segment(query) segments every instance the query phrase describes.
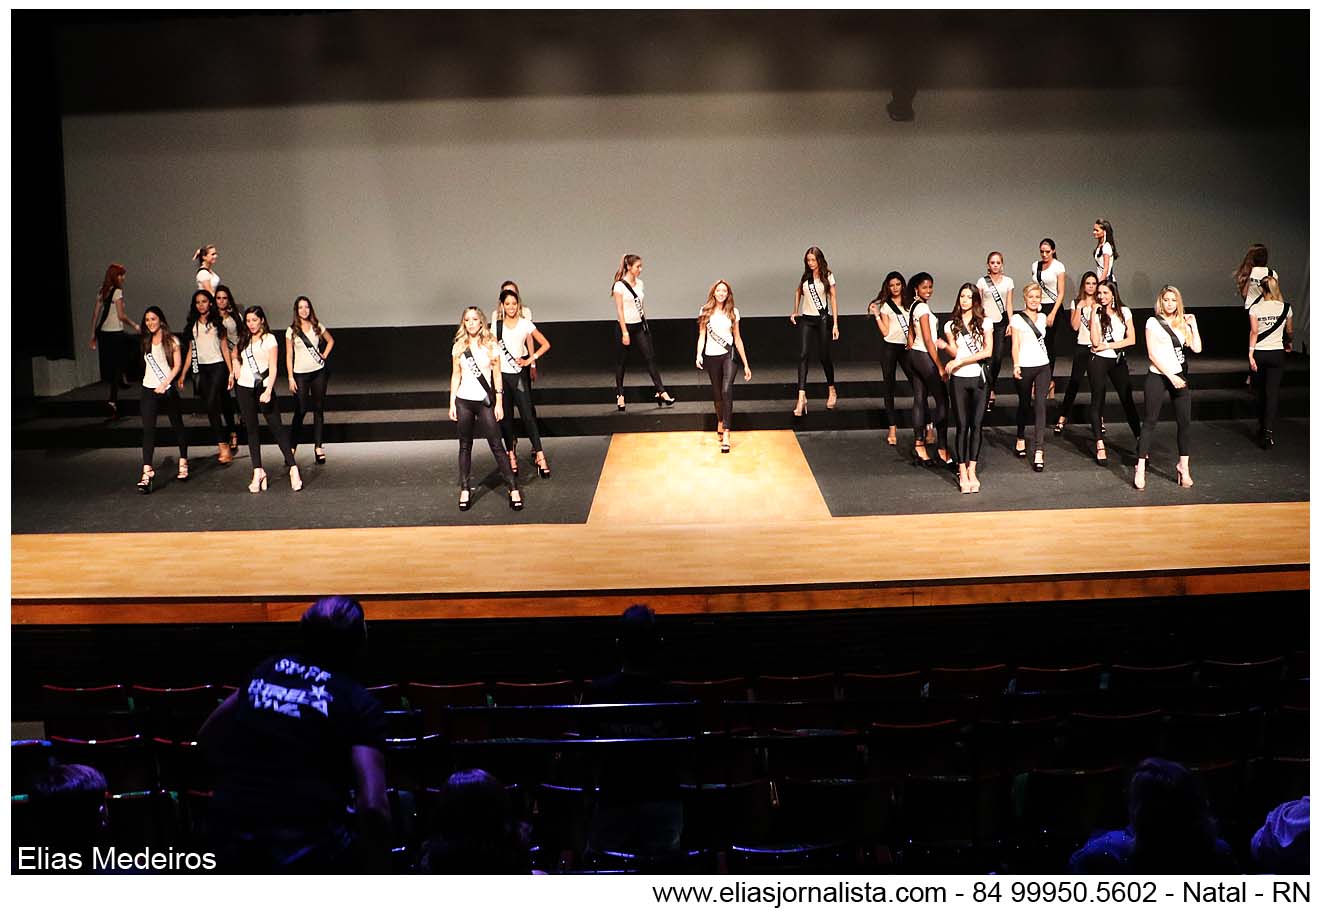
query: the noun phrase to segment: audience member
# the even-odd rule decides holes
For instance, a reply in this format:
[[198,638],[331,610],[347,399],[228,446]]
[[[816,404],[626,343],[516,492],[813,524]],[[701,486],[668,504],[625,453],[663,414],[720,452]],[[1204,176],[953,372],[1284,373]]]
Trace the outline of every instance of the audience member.
[[478,768],[453,773],[439,792],[437,802],[437,819],[432,835],[424,844],[418,866],[421,872],[451,874],[522,874],[530,872],[528,825],[513,815],[505,788],[495,777]]
[[90,869],[91,849],[107,842],[108,818],[106,803],[107,782],[103,774],[93,767],[77,764],[53,765],[44,776],[35,781],[29,793],[29,807],[25,816],[31,822],[15,841],[57,852],[82,855],[84,859],[83,870]]
[[594,703],[637,703],[686,701],[688,696],[663,680],[658,668],[657,654],[664,640],[658,635],[655,613],[645,604],[634,604],[624,611],[619,622],[619,631],[615,644],[621,660],[620,671],[593,680],[585,693],[584,701]]
[[1300,799],[1285,802],[1270,811],[1263,826],[1252,837],[1250,853],[1258,869],[1263,872],[1278,874],[1307,874],[1309,870],[1309,827],[1310,823],[1309,796],[1305,795]]
[[1178,763],[1156,758],[1142,760],[1135,771],[1129,784],[1129,825],[1127,829],[1111,831],[1091,839],[1070,858],[1070,872],[1092,874],[1134,873],[1139,874],[1210,874],[1235,872],[1235,863],[1229,846],[1216,836],[1216,822],[1210,815],[1205,797],[1194,775]]
[[[385,721],[381,705],[350,675],[367,642],[363,608],[352,598],[337,596],[319,599],[301,617],[302,650],[275,655],[258,665],[243,689],[229,697],[205,723],[199,736],[217,773],[211,830],[220,872],[385,870],[389,868],[389,811],[385,794],[384,755]],[[354,794],[352,817],[347,810],[350,792]]]

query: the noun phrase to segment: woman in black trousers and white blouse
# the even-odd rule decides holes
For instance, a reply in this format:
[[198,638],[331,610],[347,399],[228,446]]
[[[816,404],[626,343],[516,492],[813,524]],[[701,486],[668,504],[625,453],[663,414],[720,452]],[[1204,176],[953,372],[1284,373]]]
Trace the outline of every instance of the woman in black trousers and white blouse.
[[1140,438],[1134,480],[1135,488],[1144,489],[1146,464],[1149,459],[1163,400],[1170,397],[1177,425],[1178,462],[1176,466],[1177,481],[1181,487],[1193,487],[1189,468],[1190,452],[1191,401],[1185,349],[1201,354],[1202,344],[1196,320],[1192,314],[1186,314],[1181,294],[1176,286],[1168,285],[1162,288],[1156,300],[1154,316],[1148,319],[1145,326],[1145,338],[1150,368],[1145,379],[1145,417]]

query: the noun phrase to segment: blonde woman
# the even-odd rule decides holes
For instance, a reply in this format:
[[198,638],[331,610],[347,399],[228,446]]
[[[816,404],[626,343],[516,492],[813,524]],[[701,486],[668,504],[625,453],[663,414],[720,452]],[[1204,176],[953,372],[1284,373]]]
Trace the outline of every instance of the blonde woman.
[[[1037,472],[1043,472],[1046,417],[1046,403],[1053,364],[1049,352],[1049,337],[1058,308],[1053,308],[1050,314],[1042,314],[1043,289],[1037,282],[1030,282],[1022,290],[1024,309],[1011,316],[1013,374],[1017,384],[1018,395],[1016,455],[1022,457],[1033,451],[1032,469]],[[1025,434],[1030,408],[1033,412],[1033,435],[1025,446]]]
[[1145,380],[1145,415],[1140,438],[1134,478],[1135,488],[1145,488],[1145,472],[1163,400],[1169,395],[1176,418],[1179,459],[1176,468],[1178,484],[1182,487],[1193,487],[1189,469],[1190,448],[1191,400],[1186,367],[1185,348],[1201,354],[1202,344],[1195,317],[1185,313],[1181,292],[1175,286],[1165,285],[1156,299],[1154,317],[1148,318],[1145,327],[1145,339],[1150,367]]
[[1284,302],[1278,281],[1273,275],[1261,278],[1262,296],[1249,308],[1249,334],[1248,357],[1258,408],[1260,445],[1266,450],[1274,446],[1274,427],[1286,353],[1292,350],[1293,324],[1290,306]]
[[706,367],[712,386],[714,405],[717,417],[717,433],[722,453],[730,453],[730,433],[733,405],[733,388],[735,376],[734,353],[736,348],[744,366],[743,374],[746,382],[752,377],[739,327],[740,314],[735,306],[733,292],[728,283],[721,279],[712,286],[698,320],[699,334],[695,362],[698,369]]
[[510,509],[521,510],[524,504],[501,439],[499,425],[504,415],[502,375],[495,340],[479,307],[468,307],[463,311],[452,349],[449,419],[458,422],[460,491],[458,505],[461,512],[471,508],[471,477],[472,448],[475,425],[487,440],[492,454],[509,490]]

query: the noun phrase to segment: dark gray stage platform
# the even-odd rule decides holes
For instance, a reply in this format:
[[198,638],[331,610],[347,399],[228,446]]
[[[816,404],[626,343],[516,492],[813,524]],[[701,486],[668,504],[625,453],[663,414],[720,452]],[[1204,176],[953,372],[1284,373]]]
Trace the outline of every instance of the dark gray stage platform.
[[[1132,485],[1137,443],[1125,424],[1108,422],[1108,462],[1104,467],[1093,461],[1091,431],[1084,425],[1071,425],[1060,437],[1049,432],[1044,454],[1045,472],[1034,473],[1027,461],[1014,455],[1015,428],[998,427],[985,431],[977,472],[983,486],[979,494],[961,495],[955,474],[941,467],[914,467],[911,460],[912,434],[901,430],[897,447],[886,446],[884,433],[861,431],[799,433],[798,438],[832,516],[850,516],[1104,507],[1156,506],[1205,503],[1286,502],[1309,500],[1309,421],[1292,419],[1281,422],[1276,433],[1277,446],[1268,452],[1258,448],[1253,438],[1255,423],[1250,421],[1202,421],[1193,423],[1191,473],[1196,486],[1186,489],[1176,485],[1174,466],[1177,459],[1174,422],[1161,422],[1148,469],[1146,490],[1138,491]],[[1009,527],[1003,542],[986,542],[987,546],[1024,547]],[[1270,530],[1264,530],[1264,544],[1270,540]],[[895,539],[902,547],[903,533]]]

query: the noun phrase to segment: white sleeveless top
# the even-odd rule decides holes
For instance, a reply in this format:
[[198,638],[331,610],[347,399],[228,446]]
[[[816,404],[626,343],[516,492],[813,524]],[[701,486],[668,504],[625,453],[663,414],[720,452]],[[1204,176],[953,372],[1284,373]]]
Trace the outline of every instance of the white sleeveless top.
[[[804,281],[801,286],[802,295],[800,307],[803,315],[812,316],[822,316],[830,314],[830,306],[829,293],[826,286],[817,278],[810,281]],[[833,273],[828,273],[827,281],[830,286],[834,287],[836,283]]]
[[[519,374],[522,369],[515,363],[511,363],[510,357],[517,359],[527,357],[529,350],[527,341],[536,329],[535,324],[530,320],[521,316],[513,328],[503,324],[501,330],[503,342],[509,356],[500,347],[500,342],[496,343],[497,351],[500,355],[501,371],[507,375]],[[495,334],[496,328],[494,322],[491,331]]]
[[[980,353],[981,348],[976,338],[972,334],[955,331],[955,320],[948,320],[945,325],[946,329],[954,336],[959,353],[958,357],[962,358]],[[975,378],[982,375],[982,361],[974,361],[963,365],[956,370],[954,375],[964,377]],[[991,340],[994,329],[995,320],[989,316],[983,319],[982,327],[984,340]]]
[[995,283],[996,292],[1001,296],[999,306],[996,300],[996,296],[992,293],[992,286],[985,275],[977,280],[976,286],[982,296],[983,308],[985,313],[992,315],[995,322],[999,322],[1004,318],[1009,306],[1010,295],[1014,288],[1014,281],[1008,276],[1003,273]]
[[[305,374],[315,372],[324,368],[324,363],[318,363],[309,350],[302,338],[290,327],[286,327],[285,338],[286,344],[293,352],[294,361],[293,367],[294,373]],[[303,332],[320,354],[320,338],[311,332]],[[323,332],[327,329],[326,324],[321,324]]]
[[923,341],[920,320],[927,319],[931,336],[934,343],[940,338],[938,328],[938,319],[932,311],[927,302],[918,302],[912,311],[912,321],[915,326],[913,341],[909,345],[910,350],[928,353]]
[[[154,343],[151,348],[150,357],[143,353],[144,371],[142,382],[143,388],[153,390],[169,377],[171,367],[165,347],[162,343]],[[156,366],[152,364],[153,358]]]
[[892,301],[880,304],[881,311],[885,313],[888,318],[889,331],[884,333],[883,338],[885,342],[898,345],[907,345],[908,315],[905,307],[898,305],[898,316]]
[[623,279],[616,281],[612,291],[619,294],[623,300],[623,311],[626,324],[637,324],[642,322],[643,314],[638,308],[641,303],[645,308],[645,293],[643,280],[639,279],[633,289],[632,295]]
[[734,334],[733,323],[738,321],[740,317],[738,308],[735,307],[733,320],[721,309],[714,310],[708,320],[705,341],[704,356],[721,357],[732,349]]
[[1158,374],[1162,372],[1156,365],[1156,360],[1163,359],[1168,365],[1173,362],[1178,368],[1177,373],[1181,375],[1185,374],[1185,357],[1184,346],[1177,347],[1161,321],[1156,316],[1147,318],[1145,326],[1145,339],[1147,343],[1150,364],[1148,372]]
[[[1273,329],[1283,317],[1286,305],[1283,301],[1272,301],[1264,299],[1253,305],[1248,312],[1258,321],[1258,341],[1255,346],[1256,351],[1275,351],[1284,349],[1284,327]],[[1264,339],[1263,335],[1272,329],[1271,335]]]
[[1012,330],[1019,334],[1018,359],[1015,366],[1021,368],[1038,367],[1049,363],[1046,345],[1046,315],[1039,311],[1033,319],[1033,324],[1038,330],[1040,337],[1035,336],[1029,325],[1029,311],[1025,310],[1015,313],[1011,323]]
[[[1132,325],[1133,321],[1132,313],[1128,307],[1122,305],[1121,312],[1123,316],[1124,324],[1114,315],[1110,315],[1110,326],[1111,338],[1107,339],[1107,317],[1098,307],[1095,318],[1098,322],[1101,340],[1118,342],[1123,340],[1126,334],[1126,327]],[[1110,359],[1118,359],[1121,352],[1114,349],[1106,349],[1093,353],[1098,356]]]
[[[472,371],[472,365],[462,351],[458,354],[461,380],[456,393],[456,397],[475,402],[485,402],[487,393]],[[470,350],[479,368],[494,392],[496,388],[491,368],[492,349],[470,343]]]
[[197,272],[195,277],[198,289],[204,289],[206,281],[210,280],[210,290],[214,293],[221,283],[219,276],[213,271],[201,267]]
[[220,339],[218,330],[211,323],[198,320],[193,324],[191,341],[193,345],[193,357],[200,364],[210,364],[221,363],[225,360],[220,347]]
[[257,388],[257,379],[251,368],[251,361],[255,360],[258,371],[264,371],[270,374],[272,370],[270,352],[277,351],[279,346],[276,337],[268,331],[256,345],[251,340],[247,348],[235,355],[239,361],[239,367],[236,383],[249,388]]

